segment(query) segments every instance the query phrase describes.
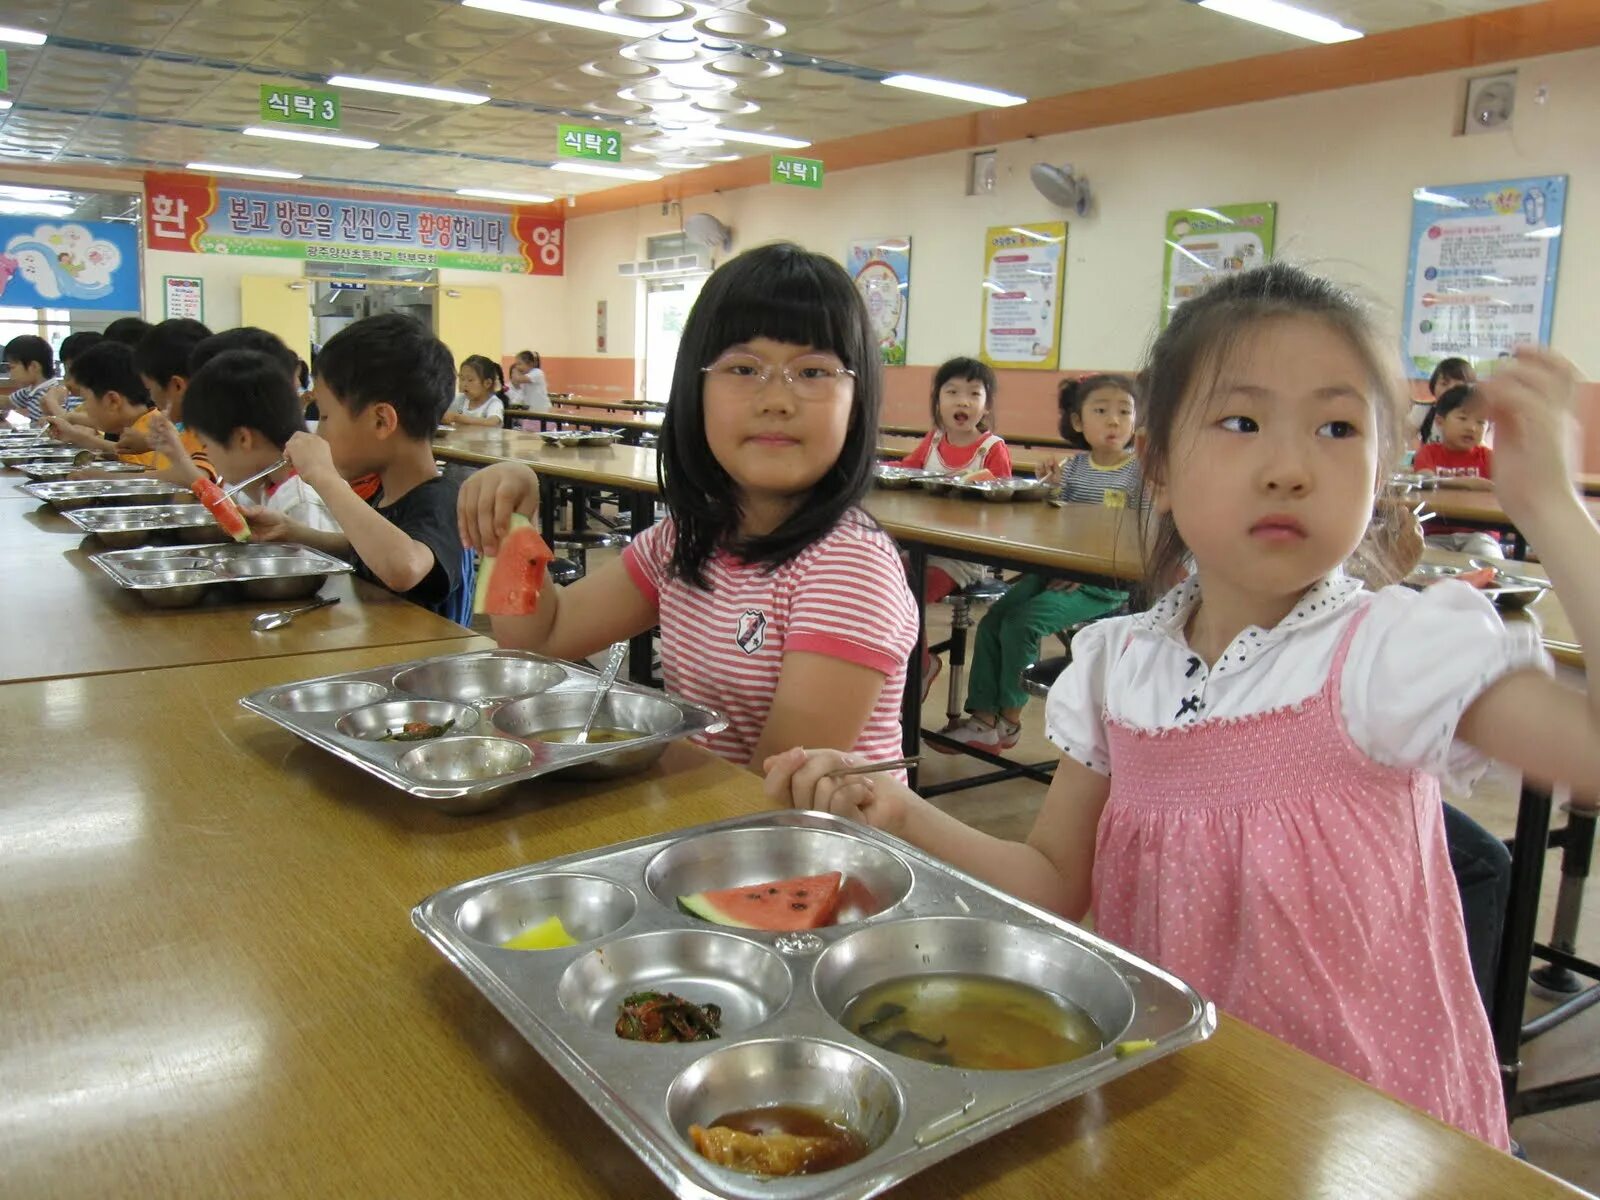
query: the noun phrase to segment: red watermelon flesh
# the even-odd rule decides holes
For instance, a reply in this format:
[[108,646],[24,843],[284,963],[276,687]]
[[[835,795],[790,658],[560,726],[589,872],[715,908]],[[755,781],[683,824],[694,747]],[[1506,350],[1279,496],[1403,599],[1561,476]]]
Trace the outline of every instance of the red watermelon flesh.
[[227,496],[219,485],[210,479],[199,479],[192,484],[191,489],[197,498],[213,517],[226,535],[239,542],[250,541],[251,533],[247,522],[233,500]]
[[501,541],[498,555],[484,557],[479,565],[475,596],[474,610],[481,614],[499,616],[526,616],[535,611],[544,583],[547,563],[555,556],[525,515],[515,514],[512,519],[509,532]]
[[831,924],[837,914],[843,875],[836,871],[818,875],[755,883],[737,887],[678,896],[679,906],[690,914],[720,925],[777,932],[813,929]]

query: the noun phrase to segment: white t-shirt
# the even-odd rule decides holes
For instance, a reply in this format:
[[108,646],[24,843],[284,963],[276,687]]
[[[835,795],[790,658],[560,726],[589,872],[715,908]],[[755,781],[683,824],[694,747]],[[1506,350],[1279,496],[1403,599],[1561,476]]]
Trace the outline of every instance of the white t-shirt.
[[[1302,702],[1324,686],[1341,636],[1360,610],[1363,585],[1338,570],[1306,592],[1290,615],[1272,629],[1245,628],[1209,668],[1186,644],[1184,628],[1201,594],[1196,576],[1174,588],[1149,612],[1097,621],[1073,638],[1071,663],[1053,685],[1046,702],[1046,735],[1068,755],[1100,774],[1112,774],[1105,728],[1108,718],[1150,732],[1263,713]],[[1519,669],[1552,670],[1532,625],[1504,626],[1489,600],[1467,584],[1450,580],[1417,592],[1396,584],[1371,594],[1368,614],[1352,640],[1343,671],[1342,714],[1351,738],[1362,751],[1380,764],[1434,773],[1453,790],[1466,790],[1488,762],[1475,748],[1453,740],[1460,715],[1490,684]]]
[[319,531],[338,533],[342,530],[318,494],[297,473],[267,493],[263,506],[271,511],[280,512],[290,519]]
[[512,382],[509,386],[513,399],[518,406],[540,411],[549,411],[550,403],[545,375],[541,368],[528,369],[523,383]]
[[498,423],[503,419],[504,403],[497,395],[493,395],[481,405],[475,406],[470,404],[464,394],[458,393],[447,410],[450,413],[463,414],[478,418],[492,418]]

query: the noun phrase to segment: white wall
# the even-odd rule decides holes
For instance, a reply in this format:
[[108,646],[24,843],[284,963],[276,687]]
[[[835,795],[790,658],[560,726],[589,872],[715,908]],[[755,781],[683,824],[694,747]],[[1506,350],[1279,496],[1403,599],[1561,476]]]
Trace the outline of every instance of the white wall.
[[[1451,136],[1465,71],[1447,73],[1000,145],[998,190],[989,196],[965,196],[965,151],[829,174],[821,191],[772,185],[691,198],[685,211],[709,211],[735,228],[735,250],[783,237],[840,257],[851,237],[909,233],[913,239],[909,361],[926,365],[978,348],[983,230],[988,226],[1059,218],[1028,182],[1027,169],[1034,161],[1071,162],[1094,182],[1098,213],[1070,223],[1063,367],[1135,367],[1156,320],[1160,295],[1163,220],[1168,209],[1250,201],[1278,202],[1277,252],[1357,286],[1396,315],[1403,306],[1412,191],[1416,186],[1562,172],[1571,176],[1552,340],[1594,379],[1600,373],[1600,159],[1600,48],[1514,63],[1519,69],[1519,104],[1512,131],[1472,137]],[[638,256],[642,236],[679,227],[653,206],[570,221],[567,287],[562,298],[566,341],[551,352],[592,356],[594,301],[610,300],[611,354],[632,354],[635,285],[616,276],[615,263]],[[1547,103],[1533,99],[1540,85],[1549,88]]]

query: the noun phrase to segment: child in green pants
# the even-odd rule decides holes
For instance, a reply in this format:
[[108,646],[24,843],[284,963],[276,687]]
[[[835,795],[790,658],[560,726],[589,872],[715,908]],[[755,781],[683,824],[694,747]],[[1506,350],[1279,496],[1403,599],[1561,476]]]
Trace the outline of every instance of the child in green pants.
[[[996,752],[1014,747],[1020,735],[1020,718],[1028,697],[1021,680],[1023,670],[1037,661],[1041,637],[1116,611],[1128,600],[1125,592],[1028,575],[1019,578],[982,618],[977,629],[967,700],[968,720],[945,734],[956,742]],[[1097,504],[1120,508],[1138,506],[1143,483],[1132,445],[1136,422],[1135,384],[1123,376],[1097,375],[1062,382],[1058,397],[1062,437],[1085,452],[1046,468],[1059,482],[1058,497],[1066,502]]]

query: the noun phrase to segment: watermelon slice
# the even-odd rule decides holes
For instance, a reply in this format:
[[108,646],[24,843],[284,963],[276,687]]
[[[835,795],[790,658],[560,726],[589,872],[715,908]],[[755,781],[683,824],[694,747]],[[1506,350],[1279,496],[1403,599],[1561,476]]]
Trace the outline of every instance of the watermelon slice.
[[475,594],[474,611],[480,614],[502,616],[526,616],[535,611],[544,583],[547,563],[555,556],[525,515],[515,514],[512,518],[509,532],[501,541],[498,555],[484,557],[479,565]]
[[216,482],[203,478],[192,483],[191,489],[201,503],[215,519],[226,535],[239,542],[249,542],[251,535],[248,523],[234,502]]
[[842,872],[835,871],[819,875],[756,883],[722,890],[701,892],[677,897],[680,908],[689,914],[720,925],[777,932],[813,929],[832,924],[838,910],[842,880]]

